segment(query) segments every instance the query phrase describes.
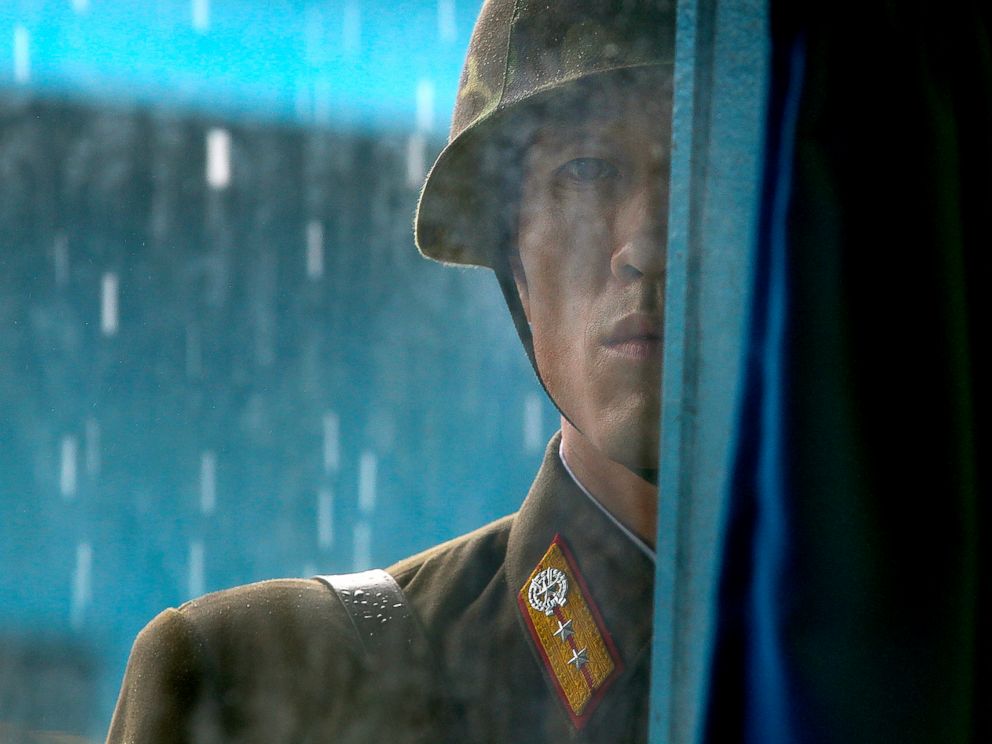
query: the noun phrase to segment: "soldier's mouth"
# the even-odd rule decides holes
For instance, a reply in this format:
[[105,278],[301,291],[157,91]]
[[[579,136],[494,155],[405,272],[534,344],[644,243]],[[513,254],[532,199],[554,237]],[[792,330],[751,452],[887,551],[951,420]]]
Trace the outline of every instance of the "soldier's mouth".
[[617,343],[608,344],[607,349],[621,356],[638,360],[653,360],[660,359],[662,346],[660,337],[654,336],[646,336],[642,337],[633,337]]
[[613,326],[604,343],[605,348],[618,355],[635,360],[660,360],[662,349],[662,337],[661,320],[655,316],[642,313],[633,313],[622,318]]

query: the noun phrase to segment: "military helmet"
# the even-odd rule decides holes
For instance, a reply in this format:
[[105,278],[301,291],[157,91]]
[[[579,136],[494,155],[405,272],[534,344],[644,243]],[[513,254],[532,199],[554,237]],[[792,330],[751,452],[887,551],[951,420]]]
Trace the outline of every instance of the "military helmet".
[[532,336],[510,268],[509,257],[516,234],[514,225],[523,151],[529,143],[527,132],[569,98],[581,98],[584,85],[593,85],[607,75],[620,76],[674,63],[675,0],[486,0],[474,28],[459,86],[448,143],[434,163],[421,192],[415,220],[416,245],[424,256],[445,263],[493,268],[519,336],[540,384],[563,416],[576,425],[548,389],[537,363]]
[[504,274],[507,231],[500,226],[499,210],[506,208],[507,194],[495,181],[513,154],[495,144],[502,141],[520,149],[524,115],[540,110],[541,106],[554,106],[561,96],[573,93],[587,80],[609,73],[672,63],[674,43],[674,0],[486,0],[475,25],[461,78],[448,142],[428,175],[420,196],[415,223],[416,244],[424,256],[446,263],[485,266]]

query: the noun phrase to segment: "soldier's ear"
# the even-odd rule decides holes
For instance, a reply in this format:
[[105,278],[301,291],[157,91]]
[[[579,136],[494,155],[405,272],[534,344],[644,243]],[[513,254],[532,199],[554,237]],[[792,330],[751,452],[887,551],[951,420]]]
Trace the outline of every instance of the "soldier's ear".
[[514,252],[509,257],[509,263],[517,290],[528,324],[531,324],[531,318],[528,285],[522,262],[518,253]]

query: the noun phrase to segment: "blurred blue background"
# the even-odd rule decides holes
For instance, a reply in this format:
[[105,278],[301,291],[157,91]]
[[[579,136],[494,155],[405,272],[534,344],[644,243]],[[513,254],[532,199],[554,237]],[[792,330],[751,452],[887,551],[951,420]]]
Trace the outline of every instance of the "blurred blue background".
[[347,125],[376,128],[445,130],[454,100],[457,80],[471,28],[481,3],[477,0],[157,0],[4,0],[0,7],[0,82],[6,88],[25,87],[45,96],[105,103],[137,103],[216,115],[248,117],[257,121]]
[[418,257],[410,227],[420,182],[442,142],[478,0],[323,0],[6,1],[0,9],[0,741],[14,741],[26,731],[63,731],[98,740],[104,735],[132,637],[156,612],[200,593],[263,578],[349,571],[390,562],[517,509],[558,419],[536,385],[489,272],[443,268]]

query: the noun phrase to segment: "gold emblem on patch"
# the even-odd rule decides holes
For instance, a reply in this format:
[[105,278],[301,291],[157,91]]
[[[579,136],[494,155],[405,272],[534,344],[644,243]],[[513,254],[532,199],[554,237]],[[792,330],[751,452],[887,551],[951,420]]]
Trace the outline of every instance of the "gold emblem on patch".
[[595,708],[609,684],[623,670],[619,655],[564,541],[559,534],[555,539],[518,593],[518,604],[539,653],[566,709],[576,728],[582,728]]

